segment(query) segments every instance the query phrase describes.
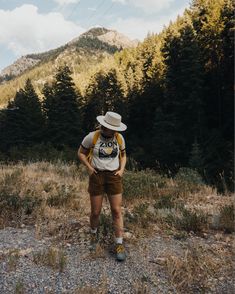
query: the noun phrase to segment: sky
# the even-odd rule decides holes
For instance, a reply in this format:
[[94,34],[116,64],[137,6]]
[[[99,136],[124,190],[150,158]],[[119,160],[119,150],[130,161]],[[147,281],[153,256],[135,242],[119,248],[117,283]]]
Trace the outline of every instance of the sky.
[[189,8],[190,0],[0,0],[0,71],[7,66],[11,64],[20,57],[27,54],[43,52],[63,45],[93,27],[101,26],[109,29],[113,29],[127,36],[131,39],[137,39],[141,41],[146,37],[148,33],[157,33],[169,24],[170,20],[174,21],[178,15],[182,15],[185,8]]

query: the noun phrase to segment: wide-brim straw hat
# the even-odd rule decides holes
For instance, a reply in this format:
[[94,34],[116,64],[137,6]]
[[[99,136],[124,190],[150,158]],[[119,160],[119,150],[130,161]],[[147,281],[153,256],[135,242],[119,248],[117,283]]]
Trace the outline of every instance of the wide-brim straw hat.
[[118,113],[112,112],[108,111],[110,112],[106,112],[105,116],[103,116],[101,115],[96,117],[97,121],[103,126],[109,129],[116,131],[124,131],[128,128],[127,127],[124,123],[121,122],[122,117]]

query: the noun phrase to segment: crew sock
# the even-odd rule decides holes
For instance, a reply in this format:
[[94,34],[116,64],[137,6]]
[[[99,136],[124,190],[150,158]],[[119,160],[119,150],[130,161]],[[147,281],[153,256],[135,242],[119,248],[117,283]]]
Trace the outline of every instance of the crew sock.
[[116,244],[122,244],[123,242],[123,238],[121,237],[116,237],[115,240]]

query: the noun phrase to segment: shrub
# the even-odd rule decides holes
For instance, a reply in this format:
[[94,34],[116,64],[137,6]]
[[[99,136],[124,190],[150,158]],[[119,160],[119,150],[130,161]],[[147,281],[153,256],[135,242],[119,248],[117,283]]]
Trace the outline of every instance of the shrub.
[[190,184],[194,184],[203,185],[204,183],[201,176],[196,170],[189,168],[185,167],[181,167],[177,173],[175,177],[175,180],[182,182],[188,183]]
[[220,228],[224,230],[226,234],[227,233],[231,233],[235,231],[235,220],[234,207],[231,203],[231,205],[227,205],[221,208],[220,211],[220,218],[219,216],[220,224]]
[[159,188],[164,187],[166,181],[161,175],[157,174],[153,171],[149,170],[144,170],[146,171],[140,171],[136,172],[126,171],[126,172],[123,178],[124,194],[124,198],[128,200],[133,200],[137,198],[141,198],[152,197],[157,193],[158,189]]
[[6,173],[2,180],[1,181],[1,188],[0,186],[1,191],[9,191],[9,188],[12,187],[16,187],[18,186],[20,181],[20,177],[21,177],[23,172],[23,168],[21,167],[17,167],[10,173]]
[[10,171],[5,172],[7,173],[2,173],[2,177],[0,179],[0,215],[1,223],[3,224],[9,221],[16,220],[21,216],[26,215],[31,215],[41,204],[42,200],[33,194],[31,190],[27,190],[23,195],[20,193],[22,185],[23,185],[22,181],[23,167],[17,167]]
[[197,212],[191,211],[185,208],[181,209],[181,211],[182,214],[181,217],[176,217],[174,221],[176,228],[184,230],[188,232],[192,231],[193,232],[201,232],[207,224],[208,220],[208,216],[206,215],[202,212]]
[[198,192],[202,187],[205,183],[204,183],[202,178],[200,174],[195,170],[190,168],[185,167],[181,167],[175,176],[174,179],[176,182],[178,186],[181,191],[181,194],[187,194],[188,192],[193,193]]
[[155,201],[154,207],[157,209],[167,208],[169,209],[174,208],[175,204],[174,201],[174,197],[172,195],[166,194],[168,195],[163,195],[158,199]]
[[28,215],[33,213],[32,212],[39,206],[40,206],[42,200],[38,198],[29,196],[21,197],[18,195],[14,194],[10,194],[0,193],[0,211],[6,210],[7,211],[10,213],[12,212],[16,212],[20,210],[24,212],[24,213]]
[[61,186],[59,185],[56,190],[56,192],[49,197],[46,202],[49,206],[62,206],[68,203],[73,199],[75,198],[74,188],[70,185],[62,184]]
[[149,226],[149,222],[153,220],[154,215],[153,214],[149,212],[149,205],[146,203],[142,203],[136,206],[135,206],[131,214],[129,213],[128,212],[125,216],[128,222],[139,226],[142,228],[146,228]]

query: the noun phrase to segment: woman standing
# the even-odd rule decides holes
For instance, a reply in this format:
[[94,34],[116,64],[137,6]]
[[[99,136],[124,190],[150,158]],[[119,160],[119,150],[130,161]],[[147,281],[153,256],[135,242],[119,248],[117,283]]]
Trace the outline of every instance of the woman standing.
[[105,192],[108,195],[113,221],[115,235],[116,249],[116,256],[117,260],[121,261],[125,260],[126,256],[125,249],[123,245],[123,219],[121,210],[123,189],[122,184],[122,178],[126,163],[125,141],[122,135],[117,131],[123,131],[127,128],[125,124],[121,122],[121,116],[114,112],[108,112],[103,116],[97,116],[97,120],[100,124],[100,130],[90,132],[83,140],[78,151],[78,156],[80,160],[87,168],[89,175],[89,184],[88,191],[90,195],[91,212],[90,216],[91,238],[91,248],[95,250],[97,242],[97,231],[99,224],[99,218],[102,206],[103,196]]

